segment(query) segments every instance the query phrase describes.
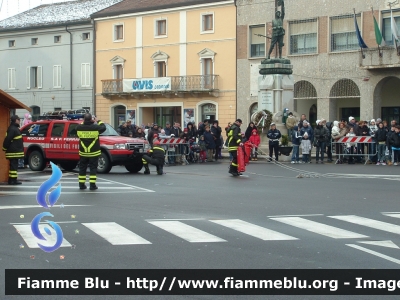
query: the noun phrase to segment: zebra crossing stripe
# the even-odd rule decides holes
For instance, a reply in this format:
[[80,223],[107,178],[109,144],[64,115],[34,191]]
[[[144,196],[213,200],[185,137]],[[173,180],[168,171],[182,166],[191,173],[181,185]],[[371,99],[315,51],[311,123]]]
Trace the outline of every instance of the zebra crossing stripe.
[[193,243],[206,242],[227,242],[225,240],[213,235],[186,224],[179,221],[148,221],[149,223],[158,227],[189,242]]
[[392,233],[399,234],[400,234],[400,226],[398,225],[393,224],[372,219],[361,217],[354,215],[347,215],[343,216],[330,216],[328,217],[348,222],[355,224],[364,226]]
[[277,221],[296,227],[312,232],[332,238],[337,239],[362,238],[367,238],[368,236],[345,230],[332,226],[313,221],[298,217],[284,217],[282,218],[270,218],[273,220]]
[[122,245],[143,244],[151,244],[151,243],[133,232],[118,224],[114,222],[102,222],[100,223],[81,223],[86,227],[105,239],[106,240],[113,245]]
[[397,218],[400,218],[400,213],[382,213],[386,216]]
[[[46,240],[40,240],[36,238],[33,234],[31,229],[31,225],[27,225],[13,225],[15,228],[19,233],[29,248],[39,248],[38,243],[39,243],[45,246],[52,246],[56,243],[56,239],[57,235],[52,227],[46,224],[39,224],[39,227],[40,231],[45,238],[46,236]],[[63,241],[61,245],[61,247],[71,247],[71,244],[65,239],[63,239]],[[51,234],[52,235],[48,235],[44,230],[45,226],[46,227],[50,230]]]
[[212,222],[232,229],[254,237],[258,238],[262,240],[298,240],[297,238],[275,231],[253,224],[247,222],[239,219],[229,219],[227,220],[209,220]]

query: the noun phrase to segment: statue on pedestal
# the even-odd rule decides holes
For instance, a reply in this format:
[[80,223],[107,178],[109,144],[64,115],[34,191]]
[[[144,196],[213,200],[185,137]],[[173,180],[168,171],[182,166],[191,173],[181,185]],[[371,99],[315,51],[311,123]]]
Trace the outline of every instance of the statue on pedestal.
[[272,22],[272,36],[271,43],[268,55],[268,59],[270,59],[270,56],[274,49],[276,44],[278,44],[279,58],[282,58],[282,49],[284,45],[283,39],[284,41],[285,30],[283,27],[283,21],[285,14],[284,0],[278,0],[278,6],[281,6],[281,11],[276,11],[275,16],[276,17]]

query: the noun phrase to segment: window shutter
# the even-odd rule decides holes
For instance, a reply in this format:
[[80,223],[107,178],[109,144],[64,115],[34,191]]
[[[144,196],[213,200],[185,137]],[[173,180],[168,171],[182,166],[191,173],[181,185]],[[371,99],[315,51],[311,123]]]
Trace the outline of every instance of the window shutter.
[[8,72],[8,89],[12,88],[11,87],[11,70],[9,67]]
[[81,87],[84,86],[84,65],[85,64],[81,63]]
[[57,85],[57,66],[54,65],[53,68],[53,87],[56,87]]
[[27,89],[30,89],[30,69],[32,68],[28,67],[27,66],[26,73],[26,83]]
[[42,88],[42,66],[38,66],[37,69],[37,86],[38,88]]
[[61,87],[62,85],[62,68],[60,64],[58,67],[58,86]]
[[90,84],[90,64],[86,64],[85,80],[86,87],[87,85],[89,88]]
[[16,87],[16,72],[15,68],[12,68],[11,71],[11,86],[14,90]]

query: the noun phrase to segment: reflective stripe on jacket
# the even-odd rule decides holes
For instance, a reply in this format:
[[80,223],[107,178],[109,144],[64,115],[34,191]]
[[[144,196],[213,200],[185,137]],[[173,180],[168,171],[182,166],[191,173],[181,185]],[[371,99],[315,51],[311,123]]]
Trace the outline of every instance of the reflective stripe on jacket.
[[15,123],[12,123],[7,130],[5,138],[3,144],[3,148],[2,148],[6,153],[5,155],[7,159],[16,159],[23,158],[24,154],[23,141],[21,133],[19,129],[19,125]]
[[93,157],[100,156],[101,154],[100,146],[99,135],[107,129],[105,125],[101,120],[96,124],[90,121],[90,122],[87,121],[77,126],[77,134],[80,140],[79,145],[79,155],[85,157]]
[[242,141],[242,139],[240,127],[235,124],[233,124],[230,128],[228,132],[228,151],[235,151],[237,150],[239,145]]

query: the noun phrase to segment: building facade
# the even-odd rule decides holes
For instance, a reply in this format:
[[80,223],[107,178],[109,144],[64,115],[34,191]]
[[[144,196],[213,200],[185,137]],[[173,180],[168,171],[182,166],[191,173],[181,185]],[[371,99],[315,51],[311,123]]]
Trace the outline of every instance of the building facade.
[[[364,120],[380,117],[389,121],[395,118],[399,123],[400,111],[400,59],[394,46],[390,25],[390,8],[387,1],[375,0],[367,3],[363,0],[346,1],[286,0],[284,26],[286,33],[284,42],[283,55],[291,60],[295,82],[294,91],[294,110],[307,116],[311,122],[323,118],[330,120],[346,119],[350,116]],[[271,40],[265,37],[271,35],[271,22],[274,17],[276,8],[275,3],[258,0],[237,0],[237,54],[238,108],[238,116],[249,122],[252,112],[257,111],[258,91],[257,82],[258,66],[268,53]],[[375,36],[373,15],[388,45],[378,50]],[[353,7],[363,39],[368,47],[361,52],[356,35]],[[395,21],[400,27],[400,5],[392,6]]]
[[[93,70],[94,56],[94,27],[89,15],[99,10],[105,8],[121,0],[85,0],[43,5],[35,8],[0,22],[0,65],[1,69],[0,88],[31,108],[34,121],[41,114],[48,111],[78,109],[85,108],[94,110]],[[25,111],[17,109],[17,113],[23,116]]]
[[99,117],[116,127],[129,118],[137,125],[146,124],[155,122],[164,126],[166,122],[179,122],[183,128],[189,121],[197,123],[205,119],[212,120],[218,119],[222,125],[236,118],[236,26],[236,9],[234,1],[196,0],[166,0],[158,2],[147,0],[138,2],[126,0],[91,16],[95,20],[96,34],[96,111]]

